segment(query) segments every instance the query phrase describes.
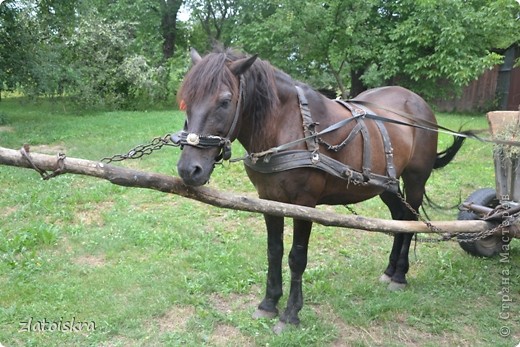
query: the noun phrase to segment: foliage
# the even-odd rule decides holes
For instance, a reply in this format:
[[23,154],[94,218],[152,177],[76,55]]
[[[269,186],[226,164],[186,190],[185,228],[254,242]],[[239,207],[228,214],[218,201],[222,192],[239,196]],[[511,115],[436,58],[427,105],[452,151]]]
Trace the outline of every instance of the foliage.
[[106,20],[100,20],[97,15],[83,17],[76,31],[67,42],[67,46],[70,50],[72,63],[70,66],[76,75],[72,85],[73,90],[79,103],[89,106],[100,105],[117,108],[127,106],[129,102],[135,100],[151,102],[165,96],[160,94],[163,90],[160,85],[161,78],[165,71],[162,67],[155,68],[150,65],[145,57],[132,52],[131,42],[131,34],[134,28],[132,23],[120,21],[116,22],[110,22]]
[[[484,0],[439,2],[430,0],[416,1],[401,1],[373,0],[361,2],[355,1],[311,1],[301,2],[292,0],[259,2],[247,0],[237,1],[233,17],[225,1],[210,0],[190,1],[203,28],[213,24],[221,30],[205,30],[210,42],[216,39],[242,47],[248,52],[258,54],[290,74],[315,86],[339,89],[344,96],[355,95],[364,88],[396,83],[409,87],[429,97],[439,96],[439,83],[452,93],[478,76],[485,70],[500,62],[503,57],[495,50],[505,48],[519,39],[518,7],[513,0],[488,1]],[[195,45],[202,41],[196,38]]]
[[190,31],[190,45],[203,52],[211,49],[216,44],[223,44],[227,46],[232,45],[231,34],[235,25],[237,14],[244,10],[242,6],[242,0],[186,0],[186,7],[189,8],[191,15],[190,23],[192,27]]
[[[466,2],[449,0],[441,1],[411,1],[388,2],[383,14],[396,22],[389,34],[387,43],[382,53],[379,65],[383,77],[397,82],[412,89],[421,90],[428,98],[434,96],[442,89],[451,94],[458,87],[466,85],[487,69],[502,62],[502,56],[492,50],[509,47],[520,35],[518,19],[519,9],[516,3],[510,0],[488,1],[479,0]],[[438,88],[440,82],[444,88]]]
[[[52,63],[55,59],[54,55],[50,55],[49,59],[45,59],[45,53],[50,53],[44,43],[40,41],[37,28],[34,27],[36,24],[29,14],[31,10],[19,6],[15,1],[9,1],[0,6],[0,16],[1,20],[0,31],[0,65],[2,68],[0,71],[0,89],[14,90],[17,86],[22,85],[27,90],[32,91],[39,81],[45,80],[47,84],[41,86],[41,93],[49,92],[52,78],[48,74],[52,71]],[[21,65],[20,62],[26,62]]]
[[169,65],[168,68],[169,74],[168,85],[168,89],[171,93],[175,95],[179,89],[182,83],[184,77],[187,72],[191,66],[191,60],[187,51],[183,50],[178,50],[172,58],[168,60]]
[[[520,9],[515,0],[375,0],[359,1],[351,0],[309,1],[283,0],[279,1],[227,0],[91,0],[87,1],[33,0],[6,0],[0,6],[0,89],[17,90],[33,96],[69,95],[83,106],[102,105],[133,108],[142,103],[153,103],[171,96],[178,82],[177,71],[169,71],[172,63],[177,67],[185,64],[175,60],[185,56],[190,45],[205,53],[216,42],[240,47],[252,54],[258,54],[293,76],[316,87],[339,90],[343,96],[354,95],[366,88],[389,84],[401,84],[429,98],[438,97],[442,90],[452,94],[486,70],[501,61],[503,50],[518,41]],[[192,17],[186,22],[179,22],[178,17],[182,4]]]
[[5,88],[11,90],[15,88],[18,81],[17,80],[22,73],[16,74],[13,72],[17,67],[17,63],[24,52],[20,50],[16,50],[17,55],[7,55],[6,52],[10,52],[17,46],[21,45],[28,40],[28,30],[19,30],[15,27],[21,25],[18,12],[14,7],[13,9],[11,2],[5,2],[4,6],[0,6],[0,17],[2,20],[0,27],[0,66],[2,67],[0,70],[0,91]]
[[5,33],[0,40],[1,56],[0,85],[10,90],[18,89],[28,95],[41,96],[67,95],[84,107],[134,108],[138,105],[143,107],[165,99],[169,95],[168,86],[169,74],[167,61],[157,51],[162,48],[160,28],[162,1],[151,4],[146,1],[128,1],[116,2],[101,0],[93,0],[88,3],[77,1],[64,2],[53,0],[38,2],[27,0],[6,2],[0,6],[0,32]]
[[[262,22],[248,24],[243,42],[255,52],[259,50],[269,57],[277,56],[276,61],[280,67],[287,69],[289,64],[294,66],[307,81],[326,72],[336,81],[336,86],[345,93],[350,81],[354,96],[359,90],[357,78],[360,78],[365,87],[373,87],[388,83],[397,83],[418,91],[429,97],[435,96],[442,88],[438,88],[439,82],[443,82],[447,91],[465,85],[489,68],[501,61],[501,56],[491,50],[506,47],[516,41],[520,35],[517,4],[511,0],[489,1],[436,1],[432,0],[412,1],[330,1],[326,3],[315,1],[299,2],[287,0]],[[268,28],[278,28],[274,32]]]

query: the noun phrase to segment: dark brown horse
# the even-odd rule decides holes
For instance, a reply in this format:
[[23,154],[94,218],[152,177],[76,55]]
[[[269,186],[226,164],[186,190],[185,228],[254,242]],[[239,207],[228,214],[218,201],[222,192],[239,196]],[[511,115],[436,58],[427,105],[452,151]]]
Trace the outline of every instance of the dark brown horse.
[[[246,162],[246,171],[261,198],[312,207],[318,204],[351,204],[379,196],[389,208],[393,219],[412,220],[417,218],[399,197],[391,176],[402,180],[406,201],[415,211],[421,206],[426,182],[433,168],[445,166],[453,157],[462,143],[457,140],[447,155],[437,155],[437,133],[420,127],[406,126],[401,123],[436,124],[435,116],[425,101],[413,92],[400,87],[385,87],[366,91],[356,98],[359,102],[352,111],[343,105],[327,98],[264,61],[231,50],[218,49],[203,58],[193,49],[191,54],[193,66],[186,76],[178,97],[180,104],[186,105],[187,119],[181,142],[184,146],[178,165],[178,173],[187,185],[200,186],[208,181],[216,162],[230,157],[230,142],[237,139],[251,155]],[[286,309],[281,315],[276,330],[281,330],[286,323],[299,324],[298,314],[303,305],[302,278],[307,262],[307,252],[312,222],[294,219],[293,243],[289,255],[291,286]],[[277,304],[282,295],[283,217],[264,215],[267,229],[268,267],[266,294],[253,317],[275,317],[278,313]],[[389,258],[389,263],[380,280],[389,284],[389,289],[402,289],[407,282],[405,276],[409,267],[408,253],[413,234],[396,234]],[[325,161],[325,156],[334,160],[330,170],[311,166]],[[365,116],[365,112],[387,118],[382,130],[377,120]],[[326,127],[343,122],[334,129],[323,132]],[[277,152],[289,152],[288,156],[276,158]],[[300,164],[291,166],[290,160],[293,156]],[[274,162],[283,162],[277,167],[269,167]],[[415,121],[402,115],[413,115]],[[362,105],[371,105],[368,111]]]

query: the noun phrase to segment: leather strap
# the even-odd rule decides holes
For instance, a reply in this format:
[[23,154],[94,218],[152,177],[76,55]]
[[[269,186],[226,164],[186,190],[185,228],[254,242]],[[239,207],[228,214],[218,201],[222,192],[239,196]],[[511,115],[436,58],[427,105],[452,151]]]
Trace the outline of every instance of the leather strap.
[[319,160],[315,162],[315,154],[309,151],[303,150],[290,150],[269,155],[262,159],[258,159],[247,156],[244,160],[245,165],[255,171],[262,173],[276,173],[299,168],[309,168],[318,169],[356,185],[363,185],[380,187],[391,192],[397,192],[399,188],[399,181],[395,178],[370,173],[368,177],[347,165],[325,155],[319,155]]
[[[385,154],[386,162],[386,171],[389,177],[394,178],[396,177],[396,172],[393,160],[393,148],[391,144],[391,140],[385,125],[382,119],[387,119],[376,115],[369,109],[362,105],[356,103],[343,101],[344,100],[336,100],[339,104],[348,109],[352,112],[363,112],[367,118],[374,120],[379,130],[382,137]],[[365,156],[371,156],[370,150],[370,146],[369,148],[364,147],[363,172],[365,173],[367,169],[370,170],[371,164],[366,163],[372,158],[366,159]]]
[[247,154],[255,158],[260,158],[265,156],[283,151],[291,148],[309,139],[309,137],[318,138],[318,137],[334,131],[344,126],[345,126],[351,122],[356,120],[356,118],[364,116],[362,114],[357,114],[350,118],[346,118],[336,123],[335,123],[313,135],[292,141],[269,149],[261,152]]
[[395,167],[393,161],[393,149],[388,132],[383,122],[377,120],[375,122],[378,127],[382,137],[384,148],[386,159],[386,169],[388,177],[396,178],[396,172]]
[[364,118],[357,118],[358,123],[362,124],[361,130],[361,134],[363,138],[363,146],[362,161],[363,159],[362,167],[362,171],[364,176],[368,181],[371,171],[372,163],[371,148],[370,135],[367,127],[363,119]]
[[295,86],[297,93],[299,101],[300,111],[302,118],[305,142],[308,150],[314,152],[318,151],[319,149],[318,141],[317,140],[315,126],[316,128],[317,123],[313,121],[310,110],[308,106],[308,102],[306,97],[301,87]]
[[[397,192],[399,188],[399,182],[396,178],[395,169],[393,163],[393,152],[389,135],[384,125],[380,121],[376,121],[383,139],[388,177],[371,173],[371,148],[370,135],[364,120],[365,115],[373,113],[368,109],[358,104],[337,101],[352,113],[352,117],[334,124],[319,132],[314,129],[317,124],[313,120],[308,106],[308,102],[301,88],[296,86],[301,113],[304,132],[304,138],[258,153],[249,154],[244,160],[246,166],[258,172],[265,173],[275,173],[298,168],[311,168],[318,169],[357,185],[367,185],[379,187],[392,192]],[[338,152],[354,139],[357,134],[361,133],[363,140],[363,157],[362,172],[357,171],[351,167],[319,152],[319,143],[325,143],[319,136],[333,131],[355,120],[357,123],[344,141],[335,146],[327,145],[328,149]],[[286,150],[301,141],[305,141],[308,150]]]
[[318,138],[318,142],[323,145],[327,146],[327,150],[337,152],[339,151],[349,144],[357,135],[361,130],[363,124],[358,122],[356,125],[344,140],[340,143],[336,145],[332,145],[327,143],[320,138]]

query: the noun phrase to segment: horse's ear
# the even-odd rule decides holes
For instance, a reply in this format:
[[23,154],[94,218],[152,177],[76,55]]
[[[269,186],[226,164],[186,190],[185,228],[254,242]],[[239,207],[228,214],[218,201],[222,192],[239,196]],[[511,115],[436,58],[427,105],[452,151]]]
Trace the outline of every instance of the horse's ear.
[[202,59],[199,53],[193,48],[192,47],[190,51],[190,55],[192,62],[193,66],[194,65],[201,61]]
[[254,54],[254,56],[247,58],[243,58],[233,62],[229,65],[229,69],[237,76],[242,74],[250,68],[253,63],[254,63],[258,56]]

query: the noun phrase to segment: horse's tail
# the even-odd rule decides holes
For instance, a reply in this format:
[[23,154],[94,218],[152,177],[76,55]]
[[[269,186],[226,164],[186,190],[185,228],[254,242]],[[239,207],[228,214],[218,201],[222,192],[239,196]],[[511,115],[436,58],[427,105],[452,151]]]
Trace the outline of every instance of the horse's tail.
[[462,136],[456,136],[455,134],[453,144],[442,152],[438,153],[434,165],[433,169],[438,169],[443,167],[447,165],[451,162],[462,146],[466,138]]

